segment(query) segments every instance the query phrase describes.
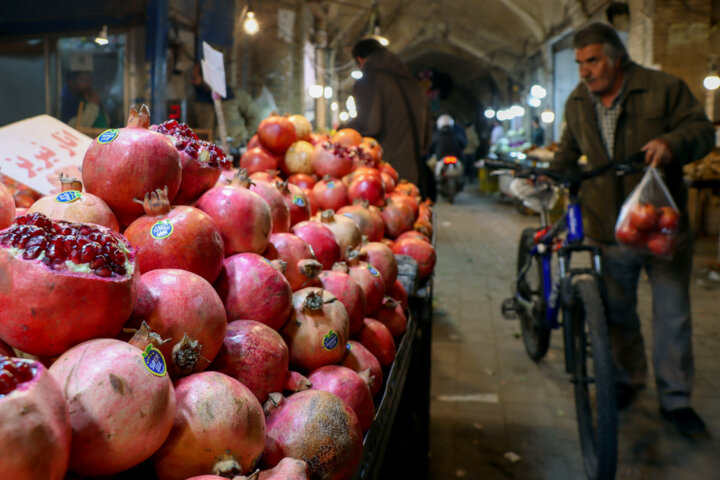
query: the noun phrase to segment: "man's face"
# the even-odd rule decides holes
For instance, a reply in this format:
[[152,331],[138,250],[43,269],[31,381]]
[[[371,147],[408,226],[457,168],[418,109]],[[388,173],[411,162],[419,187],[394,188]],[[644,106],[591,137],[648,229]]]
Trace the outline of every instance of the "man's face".
[[580,77],[591,92],[600,95],[611,93],[613,89],[616,85],[616,81],[621,74],[619,58],[614,61],[607,56],[605,52],[604,45],[600,44],[592,44],[576,49],[575,54],[576,62],[578,65]]

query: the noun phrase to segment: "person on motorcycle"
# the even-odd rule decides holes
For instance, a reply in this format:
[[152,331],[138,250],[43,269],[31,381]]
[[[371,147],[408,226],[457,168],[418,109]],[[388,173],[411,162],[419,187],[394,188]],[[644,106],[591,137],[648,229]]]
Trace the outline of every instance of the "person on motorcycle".
[[436,160],[435,169],[435,177],[439,178],[442,167],[442,159],[447,156],[454,156],[462,160],[464,150],[467,144],[467,139],[463,128],[456,129],[454,119],[449,114],[443,114],[438,117],[436,124],[437,130],[434,132],[431,147],[431,153],[435,155]]

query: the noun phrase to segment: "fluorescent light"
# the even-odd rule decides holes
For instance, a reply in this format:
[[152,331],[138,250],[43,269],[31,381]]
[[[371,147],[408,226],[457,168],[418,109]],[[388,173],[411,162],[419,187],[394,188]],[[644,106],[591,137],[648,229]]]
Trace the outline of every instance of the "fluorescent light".
[[539,98],[532,96],[530,96],[527,101],[528,105],[531,107],[537,108],[538,107],[541,105],[541,101]]
[[363,75],[362,71],[358,70],[353,70],[351,73],[351,77],[355,79],[360,79],[364,76]]
[[332,87],[328,86],[327,85],[324,89],[323,96],[327,99],[328,99],[332,98],[333,94],[333,90]]
[[333,111],[337,111],[338,109],[338,103],[335,101],[334,100],[331,104],[331,110]]
[[703,85],[706,89],[711,90],[717,90],[720,86],[720,78],[715,72],[705,77],[703,81]]
[[356,118],[357,116],[357,111],[355,110],[350,110],[349,112],[349,116],[352,118]]
[[496,112],[496,118],[501,121],[508,120],[509,120],[513,117],[509,110],[510,109],[501,109]]
[[494,118],[496,114],[495,110],[489,108],[484,111],[484,116],[489,119],[490,119]]
[[309,93],[312,98],[319,98],[323,96],[323,87],[324,86],[320,85],[315,84],[317,85],[312,85],[309,89]]
[[379,43],[384,46],[388,46],[389,45],[389,41],[386,37],[380,36],[378,36],[376,37]]
[[524,115],[525,113],[525,109],[519,105],[514,105],[510,107],[509,112],[512,116],[513,118],[516,117],[520,117]]
[[349,110],[355,110],[356,108],[356,104],[353,96],[352,95],[348,97],[346,101],[346,108]]
[[256,34],[259,30],[259,25],[255,17],[255,13],[249,10],[246,14],[246,17],[244,21],[243,27],[246,33],[250,35]]
[[340,120],[344,122],[348,120],[349,118],[349,114],[346,112],[344,111],[339,114],[339,116]]
[[536,84],[532,86],[530,90],[530,94],[534,97],[538,99],[542,99],[546,97],[547,91],[541,86]]
[[546,110],[541,113],[541,121],[548,124],[553,122],[555,118],[555,116],[554,112],[550,110]]

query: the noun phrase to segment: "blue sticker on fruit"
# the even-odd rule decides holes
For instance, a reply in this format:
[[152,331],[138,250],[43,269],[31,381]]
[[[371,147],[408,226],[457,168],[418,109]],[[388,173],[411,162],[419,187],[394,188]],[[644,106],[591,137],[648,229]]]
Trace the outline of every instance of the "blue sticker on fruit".
[[164,239],[170,236],[174,229],[173,225],[169,221],[165,220],[161,220],[154,224],[151,229],[151,236],[156,239]]
[[346,345],[346,351],[351,351],[352,347],[352,345],[349,341]]
[[337,334],[331,329],[324,337],[323,342],[323,348],[327,350],[332,350],[337,347],[339,342],[339,338]]
[[380,274],[378,270],[374,267],[368,263],[367,268],[373,276],[378,277]]
[[353,219],[353,215],[350,213],[343,213],[342,215],[347,217],[351,219]]
[[327,181],[326,187],[331,189],[335,187],[335,185],[334,181],[329,181],[328,183]]
[[103,144],[109,143],[116,139],[118,135],[119,131],[118,129],[108,129],[99,135],[97,138],[98,143]]
[[163,376],[167,373],[166,368],[165,360],[161,352],[152,345],[148,345],[142,354],[145,366],[154,375],[159,376]]
[[75,201],[80,199],[82,196],[81,191],[71,190],[69,191],[65,191],[55,196],[55,201],[59,203],[71,203]]
[[292,203],[300,207],[304,207],[305,206],[305,202],[303,198],[299,196],[295,195],[294,197],[293,195]]

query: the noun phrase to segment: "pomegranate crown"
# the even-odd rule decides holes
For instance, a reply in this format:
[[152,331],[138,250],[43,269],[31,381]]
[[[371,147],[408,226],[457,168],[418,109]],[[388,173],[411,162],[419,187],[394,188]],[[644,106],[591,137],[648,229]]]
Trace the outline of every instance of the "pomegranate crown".
[[235,174],[230,182],[230,185],[236,186],[244,188],[248,188],[253,185],[256,185],[253,181],[249,176],[247,170],[244,168],[240,168]]
[[137,105],[131,105],[127,125],[127,127],[132,127],[143,128],[147,129],[150,125],[150,113],[148,105],[143,104],[139,109]]
[[83,186],[81,181],[76,178],[67,176],[68,175],[61,172],[59,176],[59,180],[61,185],[62,192],[73,190],[78,191],[82,191]]
[[146,193],[144,200],[132,199],[136,203],[142,204],[147,215],[152,216],[157,216],[167,214],[171,209],[170,202],[168,196],[168,187],[166,186],[162,189],[157,189],[154,191]]

